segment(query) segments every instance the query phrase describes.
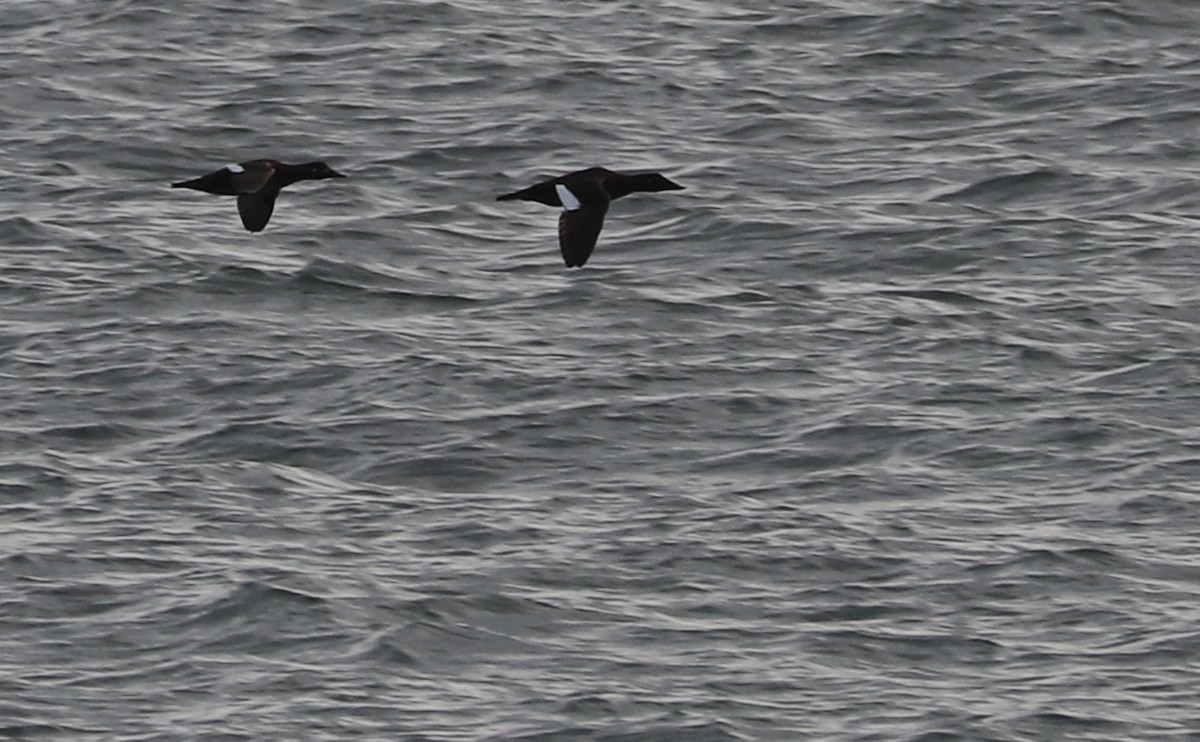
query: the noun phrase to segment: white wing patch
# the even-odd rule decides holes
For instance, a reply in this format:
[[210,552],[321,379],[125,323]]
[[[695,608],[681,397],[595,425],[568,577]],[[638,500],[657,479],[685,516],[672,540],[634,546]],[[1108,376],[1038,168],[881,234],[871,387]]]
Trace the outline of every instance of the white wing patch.
[[232,173],[240,173],[244,172],[244,168],[240,165],[235,163],[232,163],[225,166],[227,170]]
[[581,203],[577,197],[565,186],[561,184],[555,184],[555,190],[566,211],[573,211],[581,208]]

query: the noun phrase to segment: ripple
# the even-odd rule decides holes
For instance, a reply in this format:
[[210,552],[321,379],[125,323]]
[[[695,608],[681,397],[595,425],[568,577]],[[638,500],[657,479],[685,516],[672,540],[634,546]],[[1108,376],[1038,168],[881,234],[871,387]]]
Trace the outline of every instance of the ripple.
[[[1194,635],[1191,493],[1200,468],[1192,410],[1196,117],[1187,85],[1197,56],[1194,7],[1082,8],[1038,2],[907,4],[828,2],[765,9],[699,2],[501,5],[490,1],[277,6],[269,15],[223,0],[170,12],[123,0],[102,6],[16,4],[0,20],[12,49],[2,49],[0,257],[0,504],[9,524],[2,574],[4,713],[10,733],[135,739],[190,736],[231,738],[972,739],[1140,736],[1189,728],[1195,684],[1177,660]],[[500,207],[494,197],[537,178],[591,165],[665,171],[688,187],[678,196],[622,198],[587,269],[560,266],[551,209]],[[334,192],[296,187],[267,231],[246,235],[225,200],[179,201],[166,185],[203,165],[261,156],[334,162],[351,176]]]

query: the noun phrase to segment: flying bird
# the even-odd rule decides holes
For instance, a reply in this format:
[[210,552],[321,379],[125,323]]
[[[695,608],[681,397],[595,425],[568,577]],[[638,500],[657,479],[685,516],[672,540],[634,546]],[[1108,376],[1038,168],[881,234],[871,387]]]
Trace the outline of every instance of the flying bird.
[[321,161],[299,164],[289,164],[270,159],[258,159],[236,164],[230,164],[216,171],[194,179],[170,184],[174,188],[188,188],[218,195],[236,195],[239,213],[243,224],[249,232],[262,231],[271,217],[276,199],[281,189],[299,181],[346,177]]
[[593,167],[550,179],[518,191],[498,196],[497,201],[516,200],[533,201],[551,206],[563,207],[558,228],[560,248],[566,267],[581,267],[586,263],[594,249],[611,201],[636,192],[653,192],[684,189],[657,172],[625,174],[598,167]]

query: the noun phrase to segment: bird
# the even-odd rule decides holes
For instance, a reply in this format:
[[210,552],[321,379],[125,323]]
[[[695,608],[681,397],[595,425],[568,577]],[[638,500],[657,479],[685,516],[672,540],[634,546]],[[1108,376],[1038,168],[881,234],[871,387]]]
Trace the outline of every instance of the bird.
[[257,159],[245,162],[229,164],[218,170],[194,179],[170,184],[172,188],[188,188],[218,195],[236,195],[238,199],[238,209],[244,228],[253,233],[263,230],[271,217],[276,199],[281,189],[298,181],[346,177],[322,161],[297,164],[289,164],[271,159]]
[[634,173],[620,173],[600,167],[591,167],[547,180],[518,191],[498,196],[497,201],[522,200],[562,207],[558,230],[561,253],[567,267],[581,267],[587,262],[595,247],[610,202],[634,192],[658,192],[685,188],[656,172]]

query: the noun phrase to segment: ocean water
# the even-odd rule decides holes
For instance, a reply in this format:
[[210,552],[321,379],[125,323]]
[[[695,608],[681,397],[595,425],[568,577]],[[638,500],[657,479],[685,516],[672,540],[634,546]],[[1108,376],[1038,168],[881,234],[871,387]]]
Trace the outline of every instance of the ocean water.
[[[1128,740],[1200,738],[1200,380],[1196,173],[1200,166],[1200,6],[1187,2],[900,0],[525,2],[201,3],[10,1],[0,22],[0,590],[0,736],[18,740]],[[568,271],[557,254],[554,208],[493,199],[541,178],[593,165],[661,171],[687,188],[616,202],[589,265]],[[289,187],[264,233],[244,232],[232,200],[167,187],[230,162],[260,157],[326,161],[350,177]]]

